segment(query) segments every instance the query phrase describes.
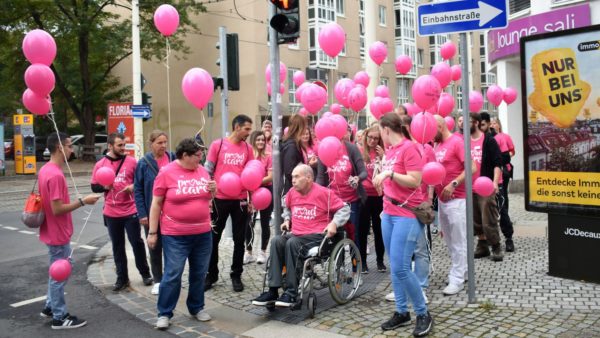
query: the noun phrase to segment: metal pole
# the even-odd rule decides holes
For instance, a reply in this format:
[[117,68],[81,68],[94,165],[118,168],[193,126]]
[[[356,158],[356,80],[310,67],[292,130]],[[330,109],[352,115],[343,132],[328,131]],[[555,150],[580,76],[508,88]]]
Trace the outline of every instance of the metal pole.
[[[282,222],[282,217],[281,194],[283,189],[282,182],[283,175],[279,149],[280,135],[282,135],[282,125],[281,106],[282,98],[279,92],[279,70],[280,66],[279,49],[277,32],[271,27],[269,27],[269,52],[270,56],[272,93],[271,97],[272,123],[273,127],[272,142],[273,188],[273,196],[275,232],[278,236],[281,232],[279,227]],[[276,8],[274,4],[269,5],[269,17],[272,18],[276,13]]]
[[467,37],[467,33],[460,33],[460,42],[459,51],[461,58],[462,76],[461,80],[462,92],[463,120],[463,129],[465,156],[465,173],[466,204],[467,236],[467,251],[468,273],[468,302],[473,303],[477,302],[476,297],[474,265],[474,256],[473,239],[474,235],[473,224],[473,206],[472,183],[472,169],[471,147],[470,126],[469,103],[468,97],[469,91],[469,81],[468,62],[469,64]]
[[219,37],[220,59],[220,76],[223,82],[223,87],[221,91],[221,100],[222,122],[222,136],[226,138],[229,134],[228,127],[229,123],[228,106],[228,84],[227,53],[227,32],[226,27],[220,25],[219,30]]
[[[139,23],[139,0],[132,0],[132,50],[133,88],[133,105],[141,105],[142,103],[141,81],[140,48]],[[134,133],[135,155],[136,159],[140,159],[144,153],[143,130],[143,120],[140,118],[133,118],[134,122]]]
[[[364,0],[364,19],[365,41],[365,61],[366,71],[370,78],[370,82],[367,88],[368,103],[374,98],[375,89],[379,84],[380,79],[379,76],[379,69],[377,65],[369,56],[369,47],[376,41],[376,32],[378,25],[376,21],[377,20],[376,3],[374,0]],[[370,107],[367,103],[365,111],[367,127],[371,125],[375,120],[373,116],[370,112]],[[358,119],[356,122],[358,128]]]

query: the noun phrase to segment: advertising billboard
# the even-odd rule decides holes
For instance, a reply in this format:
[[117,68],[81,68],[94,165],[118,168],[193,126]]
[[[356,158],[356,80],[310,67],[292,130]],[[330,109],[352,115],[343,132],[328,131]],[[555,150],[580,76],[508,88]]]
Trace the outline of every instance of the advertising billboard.
[[131,109],[131,103],[108,103],[107,112],[107,135],[116,132],[124,134],[125,138],[127,155],[134,156],[135,158],[135,153],[134,122]]
[[527,210],[561,214],[587,216],[600,216],[600,68],[597,64],[600,60],[600,24],[571,30],[531,36],[521,40],[522,105],[523,113],[525,160],[525,198]]

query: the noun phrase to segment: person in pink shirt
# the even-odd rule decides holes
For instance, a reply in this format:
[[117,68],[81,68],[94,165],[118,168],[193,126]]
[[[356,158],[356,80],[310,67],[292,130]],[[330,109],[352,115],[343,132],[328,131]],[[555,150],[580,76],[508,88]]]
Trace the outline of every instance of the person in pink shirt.
[[263,121],[262,127],[262,131],[265,137],[265,153],[269,155],[273,154],[272,153],[272,124],[271,120],[267,120],[269,119]]
[[[242,188],[238,196],[229,196],[217,189],[211,216],[214,225],[213,232],[214,232],[211,259],[205,285],[206,290],[210,289],[219,277],[218,261],[219,257],[219,243],[229,215],[232,220],[232,229],[234,246],[230,276],[234,292],[241,292],[244,288],[241,278],[243,270],[243,264],[245,241],[245,234],[250,215],[248,191]],[[240,176],[248,160],[254,159],[253,150],[246,140],[252,131],[252,119],[244,114],[238,114],[232,121],[232,132],[229,136],[213,141],[209,149],[205,164],[205,168],[215,181],[219,182],[223,173],[230,172]]]
[[164,274],[160,284],[160,290],[157,304],[158,318],[156,325],[158,329],[167,329],[180,295],[181,285],[181,277],[187,261],[189,265],[189,288],[186,303],[190,315],[195,319],[201,321],[209,321],[212,317],[205,311],[204,284],[213,244],[212,237],[210,211],[210,202],[216,190],[216,183],[210,177],[207,171],[199,163],[205,148],[190,137],[181,141],[176,148],[176,160],[162,168],[155,180],[149,218],[148,246],[153,247],[157,245],[158,225],[160,223],[165,264]]
[[315,174],[317,170],[318,159],[317,154],[317,147],[313,139],[312,134],[310,128],[306,128],[303,133],[301,137],[301,141],[304,148],[303,151],[304,163],[305,163],[312,167]]
[[374,187],[384,195],[383,212],[381,218],[383,239],[390,263],[392,285],[395,295],[396,311],[390,319],[381,325],[382,330],[393,330],[402,326],[410,325],[411,319],[408,310],[407,295],[412,302],[413,308],[417,317],[415,328],[413,332],[413,336],[425,336],[433,329],[433,319],[430,314],[416,275],[411,269],[412,258],[418,237],[423,235],[423,226],[410,208],[414,208],[422,202],[421,175],[423,164],[422,158],[416,146],[411,140],[408,130],[409,125],[404,124],[400,115],[392,112],[384,115],[379,121],[380,134],[384,143],[391,146],[386,150],[381,172],[373,180]]
[[[281,231],[292,231],[275,237],[271,240],[270,253],[271,260],[267,276],[267,283],[270,288],[252,301],[253,305],[264,306],[273,303],[277,306],[290,307],[296,303],[298,284],[297,266],[301,263],[298,258],[302,247],[318,246],[324,238],[324,231],[329,238],[335,235],[338,227],[342,227],[348,220],[350,215],[350,208],[334,193],[329,189],[314,183],[313,169],[305,164],[298,164],[292,172],[292,187],[286,195],[283,216],[284,221],[281,225]],[[286,288],[280,298],[277,290],[283,286],[282,270],[286,266],[285,284]]]
[[[252,216],[245,234],[246,244],[246,252],[244,256],[244,265],[255,261],[259,264],[266,263],[268,256],[266,251],[270,237],[270,226],[271,216],[273,209],[273,202],[272,199],[270,205],[266,208],[260,211],[261,235],[261,249],[255,259],[252,252],[254,237],[254,228],[256,217],[259,212],[255,211]],[[265,153],[266,145],[265,136],[262,131],[254,131],[250,136],[250,144],[252,145],[255,159],[260,160],[265,169],[261,186],[267,188],[272,194],[272,155]]]
[[[380,136],[378,125],[365,130],[362,144],[361,151],[367,172],[367,178],[362,182],[366,193],[367,197],[360,216],[358,233],[359,235],[359,251],[362,257],[367,257],[367,239],[370,227],[372,227],[374,237],[377,267],[379,272],[385,272],[387,268],[384,263],[384,257],[385,249],[381,232],[381,213],[383,210],[383,198],[378,192],[373,185],[372,179],[381,171],[381,166],[384,154],[383,143]],[[366,259],[363,259],[362,273],[368,271]]]
[[513,169],[511,162],[511,158],[515,155],[515,151],[513,141],[509,134],[503,132],[501,123],[498,118],[492,118],[491,123],[492,130],[497,131],[496,135],[494,136],[500,148],[502,159],[502,182],[500,188],[500,204],[499,208],[500,216],[500,227],[505,239],[505,248],[506,252],[514,252],[515,248],[512,238],[514,231],[513,224],[509,215],[509,201],[508,190],[509,182],[512,177]]
[[[146,257],[145,246],[140,233],[141,228],[136,208],[134,196],[134,174],[137,163],[135,159],[125,154],[125,135],[118,133],[111,133],[108,138],[108,153],[94,165],[91,182],[92,192],[104,192],[105,200],[103,213],[104,217],[104,222],[107,227],[111,239],[114,259],[116,267],[117,279],[112,291],[120,291],[129,286],[129,281],[125,243],[125,231],[132,247],[137,268],[142,277],[144,285],[152,285],[153,282]],[[103,186],[97,182],[95,175],[98,169],[103,167],[107,167],[114,171],[116,176],[114,182],[108,186]]]
[[[85,205],[95,204],[101,196],[96,194],[88,195],[71,203],[66,180],[61,167],[74,151],[71,140],[65,133],[52,133],[47,140],[47,147],[50,152],[50,160],[40,170],[38,174],[38,184],[42,202],[42,207],[45,217],[39,229],[39,240],[47,245],[50,265],[60,259],[70,259],[71,252],[70,243],[73,232],[73,225],[71,212]],[[86,325],[86,321],[71,315],[67,311],[64,294],[64,290],[67,280],[59,282],[55,280],[50,276],[48,280],[48,289],[45,306],[40,315],[45,318],[52,318],[51,329],[67,329],[81,327]]]

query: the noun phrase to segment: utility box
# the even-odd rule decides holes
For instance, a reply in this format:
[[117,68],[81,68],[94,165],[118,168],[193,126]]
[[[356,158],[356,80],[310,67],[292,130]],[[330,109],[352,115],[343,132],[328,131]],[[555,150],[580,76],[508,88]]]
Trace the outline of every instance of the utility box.
[[37,171],[36,167],[35,144],[35,138],[33,126],[33,114],[13,114],[14,138],[14,148],[15,170],[15,174],[31,174],[35,175]]

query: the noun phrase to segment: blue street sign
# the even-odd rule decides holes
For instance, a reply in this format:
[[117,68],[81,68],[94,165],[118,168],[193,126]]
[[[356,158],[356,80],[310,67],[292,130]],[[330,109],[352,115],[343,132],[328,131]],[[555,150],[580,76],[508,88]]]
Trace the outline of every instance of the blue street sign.
[[151,108],[147,105],[133,105],[131,106],[132,116],[135,118],[150,118],[151,116]]
[[463,1],[442,2],[438,2],[419,5],[418,10],[418,32],[420,36],[450,33],[473,31],[507,27],[508,23],[508,0],[461,0]]

